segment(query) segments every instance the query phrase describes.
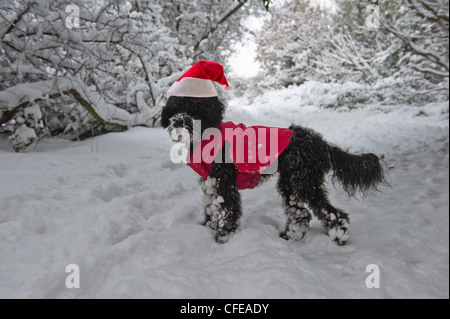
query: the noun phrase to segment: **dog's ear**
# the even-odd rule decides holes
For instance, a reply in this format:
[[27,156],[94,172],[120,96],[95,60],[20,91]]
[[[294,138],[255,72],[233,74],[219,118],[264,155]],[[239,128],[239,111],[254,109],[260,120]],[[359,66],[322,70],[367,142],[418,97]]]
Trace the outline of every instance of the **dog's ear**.
[[163,107],[161,115],[160,123],[163,128],[167,128],[170,124],[170,118],[174,116],[176,114],[182,112],[182,103],[180,103],[180,101],[178,97],[171,96],[168,100],[165,106]]
[[161,115],[160,123],[163,128],[167,128],[170,124],[170,119],[172,116],[170,109],[170,106],[166,105],[167,106],[163,107]]

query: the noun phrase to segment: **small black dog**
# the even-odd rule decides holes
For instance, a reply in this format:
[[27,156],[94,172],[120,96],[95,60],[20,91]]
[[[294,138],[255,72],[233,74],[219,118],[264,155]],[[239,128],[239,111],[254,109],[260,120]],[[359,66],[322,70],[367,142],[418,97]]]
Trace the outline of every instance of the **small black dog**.
[[[279,157],[277,171],[279,175],[278,190],[283,199],[284,207],[287,218],[286,229],[279,235],[285,239],[301,240],[308,230],[312,216],[305,204],[313,212],[322,223],[331,239],[340,245],[344,245],[349,237],[350,220],[347,213],[334,207],[329,203],[324,185],[326,174],[332,169],[334,173],[332,181],[339,181],[347,193],[352,197],[359,190],[364,196],[385,182],[385,172],[378,157],[373,154],[351,155],[325,142],[319,134],[309,129],[294,125],[289,128],[293,133],[289,145]],[[239,172],[235,164],[225,161],[213,161],[208,178],[202,177],[200,183],[205,196],[203,201],[205,217],[204,225],[211,227],[215,232],[215,240],[221,244],[228,240],[228,236],[236,230],[242,213],[240,193],[236,184],[236,179]],[[209,128],[215,128],[222,124],[225,107],[217,97],[200,98],[171,96],[162,112],[161,125],[168,130],[173,141],[178,142],[184,138],[178,133],[183,129],[188,130],[190,137],[190,151],[193,152],[193,120],[200,120],[202,133]],[[259,184],[268,179],[268,175],[260,175]]]

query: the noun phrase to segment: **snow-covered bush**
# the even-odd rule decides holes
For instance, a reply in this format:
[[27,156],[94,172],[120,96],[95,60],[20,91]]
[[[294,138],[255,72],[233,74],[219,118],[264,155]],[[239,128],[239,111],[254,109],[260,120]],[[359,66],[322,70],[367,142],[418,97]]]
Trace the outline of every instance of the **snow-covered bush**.
[[45,128],[43,123],[41,110],[37,103],[33,103],[32,105],[24,108],[7,127],[5,125],[5,129],[13,133],[8,139],[13,149],[17,152],[23,151],[35,141],[36,141],[43,132]]
[[15,129],[14,134],[9,137],[9,140],[14,151],[19,152],[25,150],[28,146],[32,144],[35,139],[37,139],[35,132],[32,128],[30,128],[24,124],[21,124]]

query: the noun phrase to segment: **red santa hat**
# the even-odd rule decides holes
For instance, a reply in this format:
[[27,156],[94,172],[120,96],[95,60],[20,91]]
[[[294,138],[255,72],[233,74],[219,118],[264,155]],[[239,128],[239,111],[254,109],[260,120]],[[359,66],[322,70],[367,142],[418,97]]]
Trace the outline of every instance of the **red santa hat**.
[[216,82],[224,86],[224,91],[232,91],[233,87],[228,83],[224,73],[224,69],[222,65],[216,62],[204,61],[199,61],[193,66],[176,82],[170,87],[166,95],[169,99],[170,96],[195,97],[213,97],[218,95],[213,83]]

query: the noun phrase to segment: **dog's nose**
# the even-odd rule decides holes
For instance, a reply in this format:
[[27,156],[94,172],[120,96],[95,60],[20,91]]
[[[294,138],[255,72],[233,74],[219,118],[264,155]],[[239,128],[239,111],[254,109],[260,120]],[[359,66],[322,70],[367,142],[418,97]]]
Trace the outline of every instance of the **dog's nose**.
[[176,127],[182,127],[183,125],[183,120],[181,119],[177,119],[174,124],[175,124]]

